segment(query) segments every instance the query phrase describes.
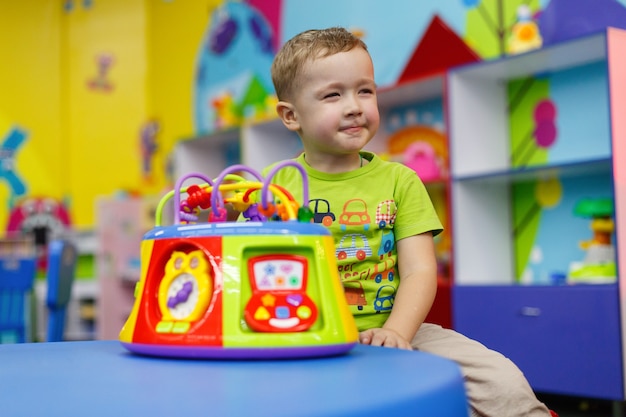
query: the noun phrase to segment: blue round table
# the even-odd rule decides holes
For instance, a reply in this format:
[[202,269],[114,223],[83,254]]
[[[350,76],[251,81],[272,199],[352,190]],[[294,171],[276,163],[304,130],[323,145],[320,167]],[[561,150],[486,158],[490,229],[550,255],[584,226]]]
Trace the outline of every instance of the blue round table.
[[333,357],[293,360],[196,360],[149,357],[132,354],[115,341],[86,341],[0,345],[0,414],[8,416],[18,415],[73,416],[193,416],[202,415],[223,417],[234,416],[275,417],[320,416],[396,417],[409,416],[466,417],[468,409],[463,382],[458,366],[451,361],[425,353],[358,345],[347,354]]

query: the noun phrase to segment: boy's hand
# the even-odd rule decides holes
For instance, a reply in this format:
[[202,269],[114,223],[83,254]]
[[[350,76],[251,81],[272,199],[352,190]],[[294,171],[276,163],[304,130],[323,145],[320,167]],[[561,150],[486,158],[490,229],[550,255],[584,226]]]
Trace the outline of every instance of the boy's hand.
[[359,333],[359,343],[367,345],[389,347],[398,348],[408,350],[412,350],[410,343],[399,334],[393,330],[381,328],[374,328]]

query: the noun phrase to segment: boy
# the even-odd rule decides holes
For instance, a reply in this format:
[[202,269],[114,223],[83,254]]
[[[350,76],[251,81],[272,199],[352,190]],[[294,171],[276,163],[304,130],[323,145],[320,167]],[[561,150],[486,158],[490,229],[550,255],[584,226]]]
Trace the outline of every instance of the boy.
[[[380,121],[377,103],[373,64],[366,46],[361,40],[342,28],[306,31],[289,40],[277,54],[272,66],[272,77],[278,98],[277,112],[285,126],[299,135],[305,151],[296,159],[305,167],[309,180],[310,204],[319,203],[331,213],[324,223],[334,235],[339,272],[360,333],[360,344],[420,350],[453,359],[461,366],[473,415],[498,417],[515,416],[551,416],[550,411],[538,401],[521,372],[511,361],[454,331],[423,322],[433,302],[436,290],[436,264],[433,236],[441,232],[442,227],[423,184],[414,172],[401,164],[387,162],[362,149],[375,135]],[[293,191],[302,189],[301,178],[286,169],[280,171],[272,181]]]

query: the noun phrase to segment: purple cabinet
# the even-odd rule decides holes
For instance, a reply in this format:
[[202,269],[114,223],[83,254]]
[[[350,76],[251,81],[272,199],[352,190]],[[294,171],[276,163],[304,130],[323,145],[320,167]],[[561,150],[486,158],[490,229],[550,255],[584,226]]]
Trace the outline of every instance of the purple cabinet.
[[601,285],[555,286],[454,286],[453,291],[454,329],[500,352],[515,362],[525,374],[534,390],[546,393],[574,395],[623,401],[623,373],[619,312],[618,288],[616,284]]

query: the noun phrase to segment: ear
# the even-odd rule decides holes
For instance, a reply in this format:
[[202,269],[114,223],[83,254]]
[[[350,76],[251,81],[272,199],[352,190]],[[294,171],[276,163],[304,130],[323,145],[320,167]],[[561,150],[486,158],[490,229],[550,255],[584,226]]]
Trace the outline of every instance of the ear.
[[289,130],[293,131],[297,131],[300,129],[300,125],[297,119],[295,108],[291,103],[284,101],[279,101],[276,106],[276,110],[278,115],[284,124]]

